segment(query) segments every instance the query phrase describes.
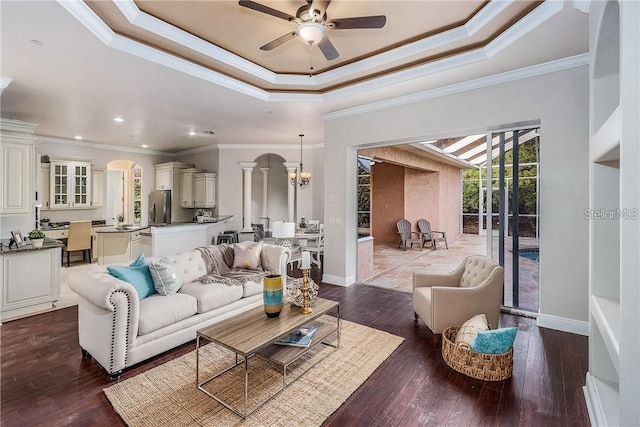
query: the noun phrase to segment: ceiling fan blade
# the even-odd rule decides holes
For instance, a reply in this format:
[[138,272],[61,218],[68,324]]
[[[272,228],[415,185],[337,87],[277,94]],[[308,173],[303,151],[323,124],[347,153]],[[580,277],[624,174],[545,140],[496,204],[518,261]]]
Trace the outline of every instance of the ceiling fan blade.
[[321,50],[327,60],[331,60],[335,59],[339,57],[339,53],[329,39],[325,36],[318,44],[319,49]]
[[318,11],[318,14],[321,18],[325,13],[327,8],[331,0],[314,0],[311,4],[311,9],[317,11]]
[[239,5],[267,14],[289,21],[296,21],[297,18],[286,13],[255,2],[250,0],[240,0]]
[[295,32],[290,32],[260,47],[260,50],[269,51],[281,45],[294,38],[295,38],[296,34]]
[[327,24],[335,29],[351,29],[374,28],[381,28],[385,26],[386,22],[386,16],[382,15],[378,15],[374,16],[369,16],[348,18],[332,19],[327,22]]

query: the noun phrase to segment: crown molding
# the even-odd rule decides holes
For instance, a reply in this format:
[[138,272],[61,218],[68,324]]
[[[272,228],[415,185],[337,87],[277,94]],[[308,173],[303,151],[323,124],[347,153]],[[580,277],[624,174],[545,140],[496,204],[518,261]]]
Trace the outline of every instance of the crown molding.
[[[62,6],[108,46],[244,94],[269,102],[317,103],[340,99],[397,83],[426,76],[460,66],[483,60],[495,54],[563,8],[563,1],[546,1],[483,48],[376,78],[353,85],[320,94],[277,92],[270,92],[126,38],[116,34],[83,2],[71,0],[57,0]],[[304,75],[277,74],[170,25],[139,10],[133,0],[122,0],[114,3],[131,24],[166,38],[270,83],[284,86],[294,85],[312,88],[322,84],[337,83],[343,79],[349,79],[368,69],[381,66],[416,55],[425,55],[430,51],[448,44],[457,42],[479,31],[515,0],[492,0],[464,25],[450,30],[311,77]]]
[[591,5],[591,0],[574,0],[573,3],[573,7],[578,10],[584,13],[589,13],[589,9]]
[[13,80],[12,78],[0,77],[0,96],[4,90],[8,87]]
[[376,102],[336,111],[321,115],[322,121],[328,121],[393,107],[463,92],[509,82],[589,65],[589,53],[574,56],[527,67],[494,75],[437,88]]
[[370,68],[382,66],[416,55],[426,56],[428,52],[446,45],[458,42],[482,30],[494,18],[512,4],[516,0],[492,0],[466,23],[453,29],[370,57],[352,64],[348,64],[310,77],[305,75],[291,74],[278,74],[256,64],[152,16],[140,10],[133,0],[120,0],[114,2],[127,21],[132,25],[152,33],[216,60],[220,61],[240,71],[245,72],[268,83],[286,86],[291,85],[307,87],[316,87],[320,84],[334,84],[339,80],[353,78],[359,73]]
[[[299,150],[299,145],[295,144],[210,144],[212,145],[203,146],[185,150],[175,153],[176,156],[181,156],[186,155],[197,154],[215,150],[283,150]],[[307,145],[302,148],[306,149],[317,149],[324,148],[324,144],[322,143],[317,144]]]
[[86,148],[100,149],[109,151],[113,151],[152,155],[159,155],[171,157],[175,157],[176,153],[155,150],[143,149],[122,146],[112,145],[83,141],[72,140],[40,135],[35,135],[37,143],[50,143],[60,145],[65,145]]
[[254,86],[229,77],[151,47],[116,34],[82,1],[66,0],[57,0],[63,7],[77,19],[107,46],[170,68],[250,96],[267,101],[269,96],[268,92]]

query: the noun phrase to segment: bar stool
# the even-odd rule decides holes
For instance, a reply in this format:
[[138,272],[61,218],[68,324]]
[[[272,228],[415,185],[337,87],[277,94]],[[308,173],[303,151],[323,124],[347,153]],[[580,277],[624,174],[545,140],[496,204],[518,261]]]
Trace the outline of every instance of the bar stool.
[[217,238],[217,244],[226,243],[237,243],[238,241],[238,236],[237,231],[231,230],[229,230],[219,234]]

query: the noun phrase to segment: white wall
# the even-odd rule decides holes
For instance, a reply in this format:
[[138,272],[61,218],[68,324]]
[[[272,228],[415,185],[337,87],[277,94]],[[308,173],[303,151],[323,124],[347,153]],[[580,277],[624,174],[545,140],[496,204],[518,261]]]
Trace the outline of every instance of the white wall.
[[356,267],[356,147],[368,144],[388,145],[395,143],[425,140],[438,135],[458,135],[486,130],[490,127],[526,122],[540,123],[541,145],[540,214],[540,312],[550,319],[561,318],[582,323],[588,320],[588,223],[583,217],[583,211],[588,205],[588,68],[584,66],[566,70],[390,108],[326,121],[325,127],[325,192],[324,202],[326,233],[324,273],[323,281],[347,286],[355,281]]

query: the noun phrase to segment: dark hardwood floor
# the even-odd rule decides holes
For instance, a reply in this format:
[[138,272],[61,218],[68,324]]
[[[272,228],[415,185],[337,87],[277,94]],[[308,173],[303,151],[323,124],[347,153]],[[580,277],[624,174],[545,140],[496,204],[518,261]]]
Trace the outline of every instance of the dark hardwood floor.
[[[582,389],[587,368],[588,338],[537,327],[533,319],[503,314],[500,326],[517,326],[519,330],[515,344],[513,377],[503,382],[484,382],[467,377],[452,370],[442,361],[439,339],[429,332],[422,321],[414,322],[410,295],[359,284],[348,288],[321,284],[320,296],[341,302],[341,318],[400,335],[406,340],[339,409],[325,422],[325,426],[403,426],[440,425],[569,426],[588,426],[589,422]],[[77,306],[6,323],[1,326],[1,391],[0,422],[1,426],[94,426],[123,425],[102,391],[108,384],[106,375],[93,360],[82,359],[77,336]],[[196,343],[191,342],[126,370],[121,379],[128,378],[193,350]]]

